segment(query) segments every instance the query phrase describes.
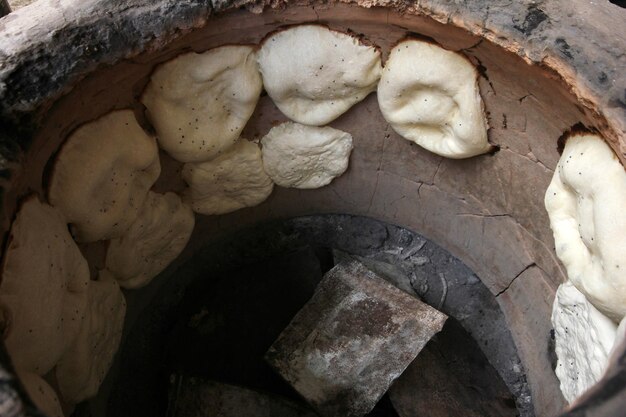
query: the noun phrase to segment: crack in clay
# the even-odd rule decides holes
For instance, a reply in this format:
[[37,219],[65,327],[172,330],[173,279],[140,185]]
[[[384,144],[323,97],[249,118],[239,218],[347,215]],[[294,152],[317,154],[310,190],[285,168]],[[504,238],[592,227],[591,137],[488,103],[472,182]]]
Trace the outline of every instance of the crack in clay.
[[313,6],[311,7],[313,12],[315,13],[316,17],[315,21],[318,22],[320,21],[320,17],[319,14],[316,9],[315,6]]
[[378,170],[377,172],[375,185],[371,195],[368,207],[366,213],[370,213],[373,203],[374,199],[376,196],[381,175],[385,173],[382,171]]
[[468,52],[473,49],[477,48],[481,45],[484,40],[485,39],[481,37],[475,44],[466,48],[463,48],[459,50],[463,52]]
[[506,217],[513,220],[514,221],[521,227],[522,227],[511,215],[507,213],[499,214],[487,214],[465,213],[456,213],[457,216],[466,217],[492,218],[505,217]]
[[[553,253],[547,245],[535,236],[514,217],[508,213],[491,214],[469,213],[457,213],[458,216],[464,216],[482,218],[493,218],[506,217],[518,227],[521,234],[522,241],[521,243],[525,252],[529,259],[535,259],[536,257],[529,249],[530,245],[539,246],[548,254],[549,259],[556,267],[556,269],[563,279],[564,275],[563,270],[559,262],[555,258]],[[377,186],[380,175],[390,175],[412,183],[416,184],[418,198],[422,198],[420,189],[424,186],[431,187],[445,195],[450,196],[462,202],[466,202],[465,198],[456,195],[442,189],[434,182],[430,183],[412,180],[391,172],[379,171],[377,178]],[[371,199],[367,212],[370,213],[372,204],[378,191],[376,186]],[[551,274],[546,273],[545,268],[539,267],[544,273],[542,277],[552,278]],[[482,234],[484,237],[484,231],[485,223],[483,220],[482,225]],[[551,281],[548,281],[544,280],[549,287],[553,286]],[[486,209],[481,206],[476,206],[477,209]],[[474,196],[470,195],[471,198],[476,199]],[[440,163],[444,162],[442,157]]]
[[495,294],[495,298],[497,298],[508,290],[517,279],[527,271],[532,268],[534,267],[538,267],[536,263],[533,262],[527,266],[512,279],[506,287],[502,290]]
[[536,97],[531,93],[529,93],[519,98],[518,101],[520,104],[524,104],[523,103],[527,98],[531,98],[537,101]]
[[384,172],[382,169],[384,159],[386,144],[388,137],[387,133],[390,127],[391,126],[387,123],[383,131],[385,133],[383,137],[383,144],[378,163],[378,166],[376,170],[376,182],[370,198],[369,204],[367,210],[368,214],[370,211],[375,197],[377,192],[380,179],[380,177]]
[[[494,218],[505,217],[512,221],[522,231],[527,232],[520,235],[522,239],[521,243],[529,259],[534,259],[537,257],[529,249],[529,245],[533,244],[540,247],[547,253],[563,279],[565,276],[560,264],[554,257],[553,251],[542,241],[534,236],[514,217],[507,213],[501,214],[486,214],[464,213],[457,213],[458,216],[462,216],[482,218]],[[552,282],[545,279],[551,277],[551,274],[548,274],[544,268],[538,265],[535,260],[531,265],[535,266],[543,272],[542,277],[544,282],[550,287],[552,287]],[[483,220],[482,225],[482,234],[484,237],[484,227],[485,223]],[[528,265],[521,272],[516,275],[516,277],[528,269]],[[510,283],[505,289],[509,287]],[[504,291],[503,289],[500,293]]]
[[433,175],[430,181],[430,184],[428,185],[434,185],[436,181],[436,178],[439,173],[440,169],[444,159],[442,158],[444,157],[440,157],[439,162]]
[[350,201],[345,198],[340,194],[335,189],[334,187],[330,187],[330,189],[335,196],[341,201],[349,205],[353,205],[353,202]]
[[547,171],[552,174],[554,173],[554,169],[551,169],[535,156],[534,152],[532,152],[532,148],[529,153],[533,156],[531,157],[527,155],[519,155],[521,156],[528,159],[529,160],[536,163],[542,167]]

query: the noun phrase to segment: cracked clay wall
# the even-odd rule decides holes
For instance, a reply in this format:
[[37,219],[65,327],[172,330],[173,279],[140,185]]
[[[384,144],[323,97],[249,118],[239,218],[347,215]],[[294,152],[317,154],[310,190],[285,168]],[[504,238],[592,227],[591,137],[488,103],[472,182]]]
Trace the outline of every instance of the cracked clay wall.
[[[198,216],[191,244],[168,271],[173,271],[207,242],[236,229],[268,219],[320,213],[342,213],[369,216],[419,232],[445,248],[474,270],[495,296],[504,311],[527,372],[538,416],[556,416],[564,405],[548,356],[551,307],[555,291],[565,274],[556,259],[543,197],[558,159],[557,140],[563,132],[579,121],[606,130],[606,122],[581,104],[580,92],[573,92],[555,73],[527,63],[533,60],[511,47],[510,51],[467,31],[420,15],[402,14],[378,6],[367,9],[347,4],[319,6],[295,5],[285,9],[267,9],[261,14],[243,10],[225,12],[211,18],[206,24],[190,15],[181,14],[187,28],[195,25],[203,27],[153,43],[142,38],[149,51],[128,53],[125,60],[112,59],[78,83],[62,90],[68,93],[52,104],[46,104],[28,151],[12,163],[13,174],[4,195],[4,215],[9,218],[17,200],[29,190],[44,193],[46,163],[74,128],[115,108],[135,107],[140,118],[142,113],[137,98],[154,66],[186,50],[202,51],[226,43],[255,43],[276,27],[289,23],[321,21],[336,29],[361,32],[382,48],[385,57],[393,43],[411,31],[429,36],[448,49],[463,51],[481,70],[480,86],[490,125],[489,140],[500,147],[499,153],[462,160],[448,160],[430,153],[396,135],[383,119],[374,93],[330,125],[353,134],[355,147],[348,171],[329,186],[316,190],[276,189],[270,198],[260,206],[217,217]],[[249,138],[260,138],[274,125],[286,120],[267,97],[263,97],[243,136]],[[23,88],[0,92],[9,98],[2,107],[3,117],[17,117],[18,111],[31,111],[27,87],[39,81],[25,78]],[[163,173],[156,187],[161,191],[185,187],[179,177],[180,165],[162,154]],[[482,18],[463,25],[456,14],[442,10],[441,19],[466,27],[485,23]],[[538,22],[521,18],[518,32],[524,37],[523,32],[547,24],[545,18]],[[102,50],[92,48],[80,53],[97,61]],[[59,70],[58,85],[65,83],[74,63],[69,63],[65,74]],[[497,42],[497,33],[484,31],[480,34]],[[138,295],[147,305],[153,290]],[[123,44],[124,38],[109,38],[108,42]],[[558,68],[559,59],[546,60]],[[576,58],[575,44],[568,53]],[[437,7],[431,6],[433,17],[437,17]],[[585,83],[580,83],[581,88],[594,90]],[[61,91],[54,86],[51,96]],[[36,96],[31,103],[43,103]],[[618,117],[612,123],[622,123]],[[2,168],[8,167],[4,158]]]

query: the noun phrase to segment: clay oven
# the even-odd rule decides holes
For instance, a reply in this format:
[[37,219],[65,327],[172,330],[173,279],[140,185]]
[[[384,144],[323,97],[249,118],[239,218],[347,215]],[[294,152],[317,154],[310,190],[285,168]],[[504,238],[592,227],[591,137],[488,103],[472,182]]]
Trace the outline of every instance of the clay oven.
[[[155,136],[150,104],[141,98],[156,67],[184,53],[202,52],[229,45],[257,45],[271,33],[293,24],[312,23],[354,35],[379,49],[384,64],[401,39],[425,39],[449,51],[462,53],[477,71],[477,82],[486,117],[488,146],[465,159],[452,159],[437,155],[400,136],[382,114],[375,93],[359,98],[349,110],[327,124],[350,135],[352,140],[349,166],[333,174],[333,179],[319,189],[290,188],[261,184],[263,198],[219,215],[195,215],[195,226],[184,251],[149,284],[141,289],[124,289],[127,307],[120,353],[100,392],[88,406],[95,415],[105,415],[140,393],[132,391],[135,358],[146,358],[146,365],[160,362],[151,349],[148,323],[174,321],[172,304],[180,303],[200,258],[234,266],[226,251],[254,258],[256,249],[290,235],[373,261],[385,250],[397,251],[382,264],[400,265],[423,247],[402,259],[416,243],[428,241],[431,262],[440,250],[480,280],[485,289],[472,311],[496,307],[492,322],[507,330],[493,340],[502,346],[480,346],[512,392],[523,415],[554,417],[567,411],[554,371],[551,316],[556,290],[568,277],[556,254],[544,197],[559,160],[563,135],[574,128],[596,133],[607,142],[623,166],[626,161],[626,54],[625,10],[604,1],[486,1],[448,2],[426,1],[221,1],[129,0],[110,2],[41,0],[0,19],[0,178],[2,182],[1,227],[5,237],[24,197],[34,194],[45,201],[62,144],[82,126],[118,110],[131,110],[142,131]],[[622,345],[604,378],[565,415],[616,416],[626,405]],[[240,135],[256,143],[273,128],[289,120],[268,94],[262,94]],[[160,149],[160,174],[155,172],[151,193],[183,193],[191,179],[190,169]],[[453,310],[463,302],[446,293],[450,284],[435,271],[422,298],[463,324],[463,317],[454,317]],[[105,266],[103,245],[85,243],[80,247],[90,263],[92,278]],[[464,327],[480,342],[490,338],[479,330],[480,320]],[[512,363],[525,381],[515,389]],[[504,365],[503,352],[515,361]],[[419,289],[418,278],[406,282]],[[261,232],[253,228],[279,225]],[[359,241],[377,243],[359,248]],[[136,417],[143,411],[128,407]],[[129,354],[126,349],[146,348]],[[179,222],[190,228],[190,219]]]

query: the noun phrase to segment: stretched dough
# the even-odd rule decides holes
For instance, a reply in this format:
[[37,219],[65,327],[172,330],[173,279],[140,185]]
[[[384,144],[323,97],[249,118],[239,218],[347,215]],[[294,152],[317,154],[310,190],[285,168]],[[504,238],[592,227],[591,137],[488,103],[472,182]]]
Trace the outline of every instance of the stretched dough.
[[374,47],[363,44],[359,39],[348,34],[334,31],[322,25],[307,25],[295,26],[270,34],[262,43],[257,57],[265,89],[278,108],[290,119],[300,123],[319,126],[326,124],[338,117],[375,90],[382,70],[380,51]]
[[11,228],[2,271],[2,282],[0,286],[0,301],[8,308],[12,320],[5,343],[15,367],[23,371],[43,375],[51,370],[78,334],[87,307],[87,288],[89,281],[89,271],[87,263],[68,231],[66,220],[56,209],[40,202],[36,196],[31,196],[22,205]]
[[275,183],[281,186],[305,189],[319,188],[329,184],[332,180],[345,172],[348,167],[350,154],[353,148],[351,134],[329,127],[314,127],[288,122],[275,127],[261,140],[263,161],[265,170]]
[[93,122],[88,123],[78,128],[61,148],[53,169],[48,196],[50,203],[61,211],[72,226],[73,235],[78,241],[92,242],[121,236],[135,219],[146,197],[148,191],[160,174],[160,165],[156,140],[145,133],[138,124],[131,110],[123,110],[110,113]]
[[36,374],[27,371],[17,370],[16,372],[21,382],[32,401],[37,407],[41,411],[48,417],[65,417],[57,394],[51,386],[42,378]]
[[121,237],[110,241],[107,252],[106,261],[106,267],[115,277],[123,288],[139,288],[147,284],[173,261],[186,246],[194,227],[195,221],[191,208],[183,204],[179,196],[170,192],[163,194],[150,192],[137,219],[131,226],[127,233]]
[[561,383],[561,389],[567,402],[572,402],[601,378],[607,366],[609,356],[615,340],[617,326],[608,318],[600,313],[571,282],[568,281],[558,287],[552,313],[552,322],[555,332],[555,349],[557,356],[556,374]]
[[432,152],[445,157],[457,159],[471,157],[488,152],[493,147],[488,143],[487,130],[487,123],[477,81],[478,72],[467,58],[458,53],[446,50],[429,42],[412,39],[406,39],[397,44],[391,51],[378,86],[378,100],[381,111],[384,117],[398,134]]
[[626,172],[609,146],[599,136],[590,134],[577,134],[569,137],[545,196],[545,204],[554,236],[556,253],[566,269],[569,278],[597,309],[618,323],[626,314]]
[[101,271],[98,281],[90,281],[89,286],[89,302],[87,311],[78,336],[64,354],[56,368],[56,375],[60,392],[64,400],[72,404],[76,404],[84,400],[95,396],[111,365],[115,354],[119,348],[126,309],[126,301],[116,281],[107,272]]
[[256,206],[269,197],[273,189],[273,182],[264,171],[260,150],[257,144],[248,141],[241,138],[229,151],[208,162],[185,164],[182,171],[182,177],[190,187],[183,195],[183,200],[192,207],[195,212],[207,215],[214,215],[228,213],[246,207]]
[[146,107],[148,116],[157,131],[159,145],[174,158],[182,162],[197,162],[209,160],[224,152],[235,143],[255,108],[262,90],[262,81],[257,66],[253,47],[229,45],[216,48],[200,54],[194,52],[181,55],[163,64],[155,70],[141,100]]

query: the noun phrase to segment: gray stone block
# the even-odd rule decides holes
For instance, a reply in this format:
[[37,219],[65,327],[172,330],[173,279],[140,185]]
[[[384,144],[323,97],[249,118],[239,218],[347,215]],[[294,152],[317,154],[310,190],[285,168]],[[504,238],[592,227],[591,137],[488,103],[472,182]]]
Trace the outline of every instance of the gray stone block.
[[326,274],[312,298],[300,311],[267,352],[266,359],[271,366],[305,398],[321,415],[329,417],[360,417],[370,412],[395,379],[405,370],[435,333],[440,331],[447,318],[444,314],[410,296],[388,283],[357,261],[338,265]]

